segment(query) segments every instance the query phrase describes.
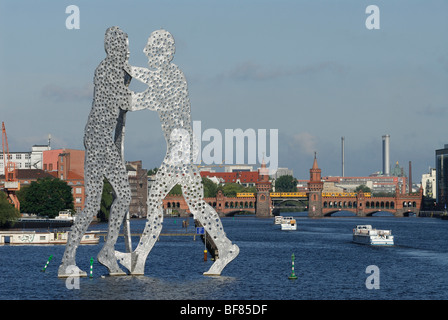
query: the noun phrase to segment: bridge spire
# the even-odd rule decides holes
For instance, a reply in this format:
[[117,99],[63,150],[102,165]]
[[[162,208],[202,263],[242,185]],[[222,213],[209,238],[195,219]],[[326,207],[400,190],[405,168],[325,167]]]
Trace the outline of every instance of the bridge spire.
[[312,169],[317,170],[315,169],[319,169],[317,162],[317,152],[314,152],[314,160],[313,164]]
[[317,162],[317,151],[315,154],[313,165],[310,171],[310,179],[308,183],[309,214],[310,217],[322,216],[322,197],[323,183],[321,179],[321,169],[319,169]]

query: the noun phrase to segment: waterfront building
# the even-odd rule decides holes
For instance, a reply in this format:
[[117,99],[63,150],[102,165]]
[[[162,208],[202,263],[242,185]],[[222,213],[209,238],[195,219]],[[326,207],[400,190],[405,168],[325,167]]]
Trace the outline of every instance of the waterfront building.
[[228,183],[235,183],[240,184],[246,187],[254,187],[259,179],[259,171],[240,171],[222,172],[200,171],[201,177],[206,177],[210,179],[215,178],[214,181],[219,181],[223,184]]
[[84,209],[85,197],[84,174],[84,165],[85,151],[83,150],[67,149],[60,149],[43,151],[43,169],[54,177],[58,178],[66,182],[71,188],[74,200],[74,207],[76,212],[80,212]]
[[335,187],[341,188],[348,192],[352,192],[359,186],[364,185],[371,189],[372,193],[395,193],[397,188],[402,194],[406,193],[407,179],[405,176],[398,177],[396,176],[382,176],[354,177],[324,177],[322,178],[324,182],[333,182]]
[[[40,169],[15,169],[16,171],[15,175],[21,187],[26,186],[31,184],[31,182],[36,181],[40,178],[53,177],[52,175]],[[5,177],[4,175],[0,175],[0,189],[3,188]]]
[[436,200],[438,204],[441,208],[446,208],[448,201],[448,144],[445,144],[443,149],[436,150],[436,160],[435,158],[436,166]]
[[126,168],[128,176],[131,192],[131,200],[129,208],[129,212],[131,217],[139,217],[137,218],[145,217],[147,213],[147,205],[148,185],[148,181],[147,170],[142,168],[142,161],[141,160],[137,161],[126,161]]
[[[16,169],[43,169],[43,151],[51,150],[50,145],[33,145],[30,152],[9,152],[9,160],[14,163]],[[3,155],[1,152],[0,157],[0,175],[4,175],[4,162]]]
[[436,199],[436,185],[437,187],[436,180],[436,169],[434,168],[429,168],[429,173],[425,174],[422,175],[421,182],[421,186],[423,189],[423,194],[424,196],[429,198]]
[[253,166],[249,165],[226,165],[224,168],[225,172],[232,172],[245,171],[249,171],[249,172],[253,171]]
[[295,176],[293,175],[293,171],[292,169],[284,168],[278,168],[274,174],[269,176],[271,177],[269,178],[276,179],[282,176],[286,175]]

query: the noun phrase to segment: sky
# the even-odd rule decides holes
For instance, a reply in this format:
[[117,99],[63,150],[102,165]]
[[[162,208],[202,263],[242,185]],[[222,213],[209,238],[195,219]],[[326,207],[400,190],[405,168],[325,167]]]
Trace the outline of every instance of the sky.
[[[182,69],[188,82],[192,119],[201,122],[202,131],[215,128],[224,135],[225,129],[278,129],[278,166],[293,169],[295,178],[308,179],[315,151],[323,176],[341,176],[341,137],[345,137],[345,176],[364,176],[382,170],[382,135],[390,134],[390,159],[392,168],[397,160],[408,174],[408,162],[412,161],[413,182],[419,182],[421,176],[435,166],[435,151],[448,143],[448,2],[444,0],[412,1],[355,0],[351,1],[252,0],[203,1],[187,0],[134,1],[100,0],[92,1],[0,0],[0,121],[5,121],[10,151],[30,151],[33,144],[46,144],[50,133],[52,149],[62,148],[83,149],[84,128],[92,103],[94,70],[104,57],[104,34],[107,28],[116,25],[129,34],[130,65],[145,67],[148,61],[142,51],[151,32],[163,28],[175,36],[176,52],[173,62]],[[148,110],[127,114],[125,149],[125,160],[142,160],[146,169],[161,165],[166,148],[157,113]],[[66,7],[75,4],[79,9],[79,29],[68,29]],[[379,8],[379,29],[366,29],[366,20],[372,15],[365,10],[371,4]],[[130,88],[135,91],[145,90],[140,83],[133,81]]]

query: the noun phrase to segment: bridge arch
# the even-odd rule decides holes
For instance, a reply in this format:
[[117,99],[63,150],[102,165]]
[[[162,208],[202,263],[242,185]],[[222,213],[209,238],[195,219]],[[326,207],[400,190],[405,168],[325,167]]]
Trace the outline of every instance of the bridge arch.
[[392,212],[385,210],[379,210],[377,211],[373,211],[369,213],[366,214],[366,216],[377,217],[375,216],[382,217],[388,217],[388,216],[392,217],[396,215]]
[[252,211],[248,211],[239,209],[237,210],[233,210],[225,213],[224,215],[227,217],[231,217],[237,214],[248,214],[253,215],[254,213],[252,209]]
[[356,212],[355,212],[351,210],[346,210],[336,209],[338,210],[333,210],[329,211],[324,214],[325,217],[330,217],[334,215],[343,216],[347,216],[349,217],[354,216],[352,217],[356,216]]

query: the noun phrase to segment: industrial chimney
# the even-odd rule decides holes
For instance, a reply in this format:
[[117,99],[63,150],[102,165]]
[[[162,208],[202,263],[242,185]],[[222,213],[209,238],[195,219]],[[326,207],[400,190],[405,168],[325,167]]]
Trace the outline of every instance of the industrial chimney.
[[342,151],[341,149],[342,159],[342,177],[346,176],[345,175],[345,137],[341,137]]
[[383,173],[385,176],[389,176],[390,174],[390,159],[389,150],[390,144],[389,146],[390,140],[390,135],[384,135],[382,136],[383,158]]

